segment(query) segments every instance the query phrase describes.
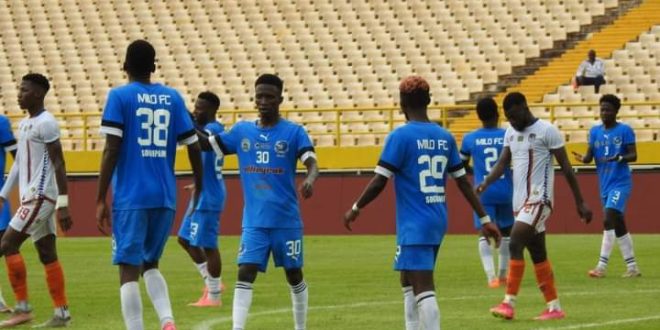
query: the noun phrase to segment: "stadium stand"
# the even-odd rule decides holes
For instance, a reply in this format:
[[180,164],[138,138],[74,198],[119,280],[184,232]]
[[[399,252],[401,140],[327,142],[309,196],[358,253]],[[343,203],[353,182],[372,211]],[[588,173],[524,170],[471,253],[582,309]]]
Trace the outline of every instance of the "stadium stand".
[[[123,82],[121,50],[133,39],[146,38],[158,48],[158,69],[153,80],[165,82],[179,89],[192,106],[192,95],[209,88],[220,95],[223,109],[249,109],[253,107],[251,85],[257,75],[267,71],[276,72],[285,80],[286,116],[304,122],[319,145],[380,145],[384,134],[404,119],[390,107],[397,101],[398,80],[405,75],[422,73],[431,83],[435,106],[468,101],[473,93],[483,91],[485,84],[492,84],[565,38],[625,1],[475,0],[463,1],[369,2],[298,0],[292,1],[256,0],[132,2],[127,5],[115,2],[0,0],[0,82],[2,111],[16,119],[22,114],[16,107],[16,83],[25,72],[41,71],[53,80],[53,92],[47,99],[47,108],[60,115],[68,137],[62,141],[67,150],[100,149],[103,141],[97,136],[98,117],[108,89]],[[222,120],[227,123],[255,117],[252,112],[224,114]],[[658,71],[651,61],[636,57],[627,58],[643,65],[650,78]],[[636,72],[627,70],[626,62],[621,62],[621,77],[641,83]],[[652,95],[652,88],[642,84],[629,98],[640,99],[637,94]],[[448,124],[446,108],[434,108],[434,118]],[[644,50],[657,43],[657,38],[644,37]],[[457,132],[461,132],[461,122],[471,123],[468,119],[455,122]]]

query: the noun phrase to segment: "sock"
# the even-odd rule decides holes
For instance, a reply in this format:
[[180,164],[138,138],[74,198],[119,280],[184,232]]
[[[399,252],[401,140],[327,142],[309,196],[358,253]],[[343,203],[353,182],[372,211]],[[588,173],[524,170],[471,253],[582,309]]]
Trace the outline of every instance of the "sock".
[[7,271],[12,288],[17,302],[27,302],[28,297],[27,288],[27,275],[24,260],[20,253],[4,257],[7,267]]
[[419,330],[419,316],[417,306],[414,295],[412,286],[407,286],[402,288],[404,299],[404,305],[405,327],[406,330]]
[[419,318],[421,322],[423,329],[428,330],[440,330],[440,313],[434,291],[426,291],[421,293],[416,296],[417,305],[419,312]]
[[610,255],[614,244],[615,238],[615,230],[613,229],[611,230],[607,230],[603,231],[603,235],[599,260],[596,268],[605,270],[607,267]]
[[2,293],[2,291],[0,288],[0,305],[8,306],[7,305],[7,304]]
[[221,284],[221,277],[213,278],[215,277],[209,276],[208,276],[205,281],[206,285],[208,289],[208,298],[211,300],[216,301],[220,299],[221,293],[220,282]]
[[148,294],[157,313],[160,321],[161,327],[168,322],[173,322],[174,320],[166,281],[158,269],[154,268],[144,272],[143,276]]
[[69,306],[64,305],[66,306],[56,307],[54,309],[54,315],[59,317],[62,318],[66,319],[70,318],[70,313],[68,307]]
[[120,287],[120,291],[121,309],[125,324],[127,330],[142,330],[144,329],[142,317],[142,305],[138,282],[127,282]]
[[561,305],[560,307],[559,299],[557,299],[547,302],[547,307],[549,311],[557,311],[561,310]]
[[233,326],[233,330],[243,330],[245,326],[246,322],[252,299],[252,283],[246,282],[238,281],[235,288],[233,302],[232,314]]
[[488,243],[487,239],[484,237],[479,237],[478,244],[479,253],[481,258],[483,268],[486,274],[489,281],[494,280],[495,276],[494,263],[491,248]]
[[308,304],[308,289],[306,284],[304,280],[298,284],[294,286],[290,286],[294,320],[295,330],[302,330],[306,329],[306,323]]
[[525,266],[525,261],[521,260],[511,259],[509,263],[509,269],[507,277],[506,295],[504,301],[514,306],[515,304],[516,297],[519,291],[521,282],[524,274]]
[[628,270],[637,269],[637,266],[634,254],[633,245],[632,239],[630,233],[626,233],[628,234],[622,236],[618,238],[618,241],[620,249]]
[[554,277],[551,265],[548,259],[540,263],[534,264],[535,273],[539,289],[541,290],[547,303],[552,301],[557,300],[557,293],[556,288],[554,282]]
[[499,253],[499,272],[498,277],[502,279],[506,278],[508,269],[510,256],[509,247],[510,237],[503,237],[500,244]]
[[202,262],[204,263],[195,264],[195,265],[203,279],[206,280],[209,276],[209,274],[207,266],[207,262]]
[[55,308],[63,307],[67,307],[67,300],[65,291],[65,287],[64,274],[61,265],[59,261],[55,261],[51,263],[44,266],[46,273],[46,279],[49,291],[53,304]]

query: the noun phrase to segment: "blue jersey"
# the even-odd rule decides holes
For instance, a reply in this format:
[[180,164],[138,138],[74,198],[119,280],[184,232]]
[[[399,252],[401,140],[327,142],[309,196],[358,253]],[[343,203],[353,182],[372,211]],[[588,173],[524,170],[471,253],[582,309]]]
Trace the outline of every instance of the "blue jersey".
[[[3,149],[0,153],[0,168],[4,172],[5,166],[7,153],[13,150],[17,150],[17,143],[12,132],[11,128],[11,124],[7,117],[3,115],[0,115],[0,145]],[[4,185],[5,180],[3,175],[0,175],[0,188]]]
[[[492,168],[499,158],[503,149],[505,129],[497,128],[480,128],[464,136],[460,152],[463,159],[473,158],[474,182],[475,186],[480,184],[490,172]],[[512,203],[513,186],[512,181],[512,173],[510,168],[506,168],[504,174],[497,180],[490,185],[486,191],[481,194],[481,202],[484,204],[508,204]]]
[[[197,209],[201,210],[216,211],[222,211],[224,206],[225,194],[224,180],[222,174],[223,158],[219,157],[212,151],[206,151],[202,153],[203,171],[203,188]],[[224,126],[216,120],[205,125],[204,130],[211,135],[216,134],[221,134],[224,130]]]
[[219,148],[223,155],[238,154],[239,169],[244,197],[243,228],[301,228],[302,226],[295,186],[295,178],[297,159],[303,160],[314,150],[311,142],[303,127],[281,118],[275,126],[266,128],[259,127],[255,122],[240,122],[234,125],[230,131],[215,136],[209,140],[215,149]]
[[130,83],[113,89],[109,92],[102,118],[101,133],[122,137],[121,147],[112,180],[113,198],[113,209],[120,210],[159,208],[175,209],[176,193],[174,165],[177,143],[187,145],[197,141],[192,121],[181,96],[175,89],[161,84],[147,84],[136,82]]
[[411,121],[393,131],[387,136],[384,148],[375,172],[390,178],[394,174],[396,201],[397,245],[439,245],[447,229],[446,188],[447,174],[458,177],[466,174],[457,149],[456,143],[452,135],[448,131],[436,124]]
[[632,185],[631,171],[627,162],[618,162],[614,161],[610,162],[605,161],[605,159],[621,155],[626,154],[628,150],[628,145],[635,145],[635,135],[631,127],[624,123],[618,122],[612,129],[606,129],[602,124],[592,127],[589,133],[589,146],[594,157],[600,185],[601,194],[614,188],[623,189],[630,189]]

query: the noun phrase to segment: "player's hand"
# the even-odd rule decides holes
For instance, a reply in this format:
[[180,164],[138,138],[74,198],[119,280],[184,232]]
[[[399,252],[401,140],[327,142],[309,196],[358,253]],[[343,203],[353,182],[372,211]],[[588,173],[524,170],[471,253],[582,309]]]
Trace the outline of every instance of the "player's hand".
[[313,185],[309,180],[305,179],[301,184],[298,189],[301,196],[305,199],[306,199],[310,198],[313,194]]
[[67,207],[62,207],[58,209],[57,210],[57,216],[59,223],[61,229],[65,232],[69,230],[72,226],[73,223],[69,212],[69,208]]
[[103,235],[108,236],[107,231],[106,233],[106,228],[111,228],[111,221],[107,205],[105,201],[97,202],[96,212],[97,228]]
[[194,183],[192,184],[186,185],[184,186],[184,190],[189,191],[195,191],[195,185]]
[[345,214],[343,218],[343,222],[346,229],[350,231],[352,231],[351,224],[353,222],[356,220],[359,214],[359,211],[354,211],[350,208]]
[[578,213],[582,222],[588,224],[591,222],[593,214],[591,210],[589,208],[586,203],[582,202],[584,203],[579,204],[578,207]]
[[493,238],[495,242],[495,246],[499,248],[501,241],[501,234],[499,230],[495,224],[491,222],[483,225],[481,230],[484,237],[490,242],[489,238]]
[[575,160],[580,163],[584,163],[584,156],[581,154],[575,151],[570,152],[573,154]]
[[477,186],[474,191],[477,196],[481,195],[485,190],[486,190],[487,186],[484,181]]

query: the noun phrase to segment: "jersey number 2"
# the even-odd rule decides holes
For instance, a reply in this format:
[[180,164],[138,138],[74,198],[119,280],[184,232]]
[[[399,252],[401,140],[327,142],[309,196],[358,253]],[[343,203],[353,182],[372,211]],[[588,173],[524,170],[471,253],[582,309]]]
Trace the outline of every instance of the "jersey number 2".
[[160,147],[166,147],[168,138],[168,130],[170,119],[170,112],[165,109],[158,109],[154,110],[144,107],[142,107],[137,109],[136,115],[142,119],[141,124],[141,129],[143,133],[138,137],[138,144],[145,147],[153,145]]

